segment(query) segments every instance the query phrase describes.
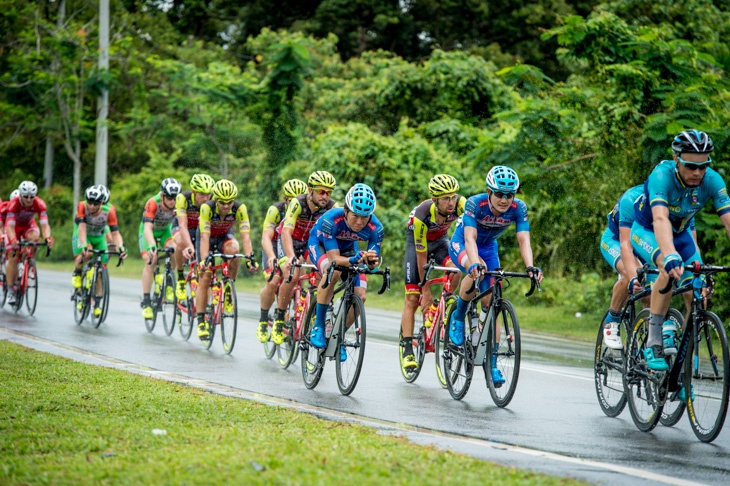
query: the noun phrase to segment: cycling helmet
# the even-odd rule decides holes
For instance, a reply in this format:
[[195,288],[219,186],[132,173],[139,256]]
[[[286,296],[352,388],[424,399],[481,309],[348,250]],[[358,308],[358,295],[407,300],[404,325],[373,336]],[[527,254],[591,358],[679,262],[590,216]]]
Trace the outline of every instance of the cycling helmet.
[[519,187],[519,178],[513,169],[505,166],[494,166],[487,175],[486,180],[486,185],[489,190],[512,193],[516,193]]
[[107,187],[103,185],[99,185],[99,187],[103,194],[102,204],[105,204],[109,202],[110,198],[110,191]]
[[675,154],[688,153],[711,153],[714,149],[713,142],[705,132],[693,129],[683,131],[675,137],[671,146]]
[[107,191],[105,186],[101,185],[95,185],[87,188],[85,192],[85,197],[87,201],[98,202],[102,204],[104,203],[105,195]]
[[215,198],[219,201],[224,202],[228,202],[234,200],[238,193],[238,189],[234,183],[225,179],[217,181],[213,187],[213,194]]
[[210,194],[212,190],[215,183],[214,179],[208,175],[204,174],[196,174],[192,176],[190,182],[190,186],[193,191],[199,193],[206,194]]
[[306,193],[307,189],[307,184],[302,181],[298,179],[291,179],[284,184],[283,189],[284,195],[289,198],[293,198],[301,194]]
[[19,197],[20,194],[18,189],[15,189],[15,190],[11,192],[9,199],[10,200],[14,199],[15,197]]
[[23,181],[18,187],[19,194],[22,196],[36,196],[38,191],[36,184],[31,181]]
[[369,216],[374,212],[376,204],[376,199],[373,191],[367,184],[357,183],[348,192],[345,199],[345,203],[346,207],[358,216]]
[[175,197],[181,192],[182,188],[181,184],[177,180],[173,178],[165,178],[161,184],[160,189],[163,195],[170,197]]
[[335,178],[329,172],[323,171],[317,171],[312,173],[309,177],[307,182],[310,187],[320,186],[325,187],[330,189],[334,189],[336,184]]
[[458,181],[453,177],[447,174],[438,174],[431,179],[428,185],[428,190],[432,197],[438,197],[443,195],[456,193],[460,187]]

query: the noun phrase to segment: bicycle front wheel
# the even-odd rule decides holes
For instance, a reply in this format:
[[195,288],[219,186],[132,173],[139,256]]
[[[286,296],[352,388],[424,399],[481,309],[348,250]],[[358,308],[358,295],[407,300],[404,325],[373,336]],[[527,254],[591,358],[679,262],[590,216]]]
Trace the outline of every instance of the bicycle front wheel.
[[303,381],[308,389],[314,389],[320,381],[324,364],[324,351],[312,346],[309,340],[311,331],[314,326],[316,318],[316,294],[312,294],[311,299],[312,304],[308,310],[303,324],[302,335],[302,339],[300,345],[301,365]]
[[658,373],[650,370],[647,365],[644,354],[645,344],[648,337],[649,317],[649,309],[643,309],[637,316],[632,326],[631,338],[627,346],[626,361],[623,379],[625,392],[627,396],[630,413],[637,428],[644,432],[650,432],[657,424],[661,416],[663,405],[660,398],[660,384],[666,377],[666,373]]
[[26,305],[29,315],[33,315],[36,309],[38,293],[38,279],[36,263],[34,259],[29,259],[26,264],[26,278],[25,276],[26,284],[25,297]]
[[[444,368],[443,368],[446,380],[447,388],[452,397],[457,400],[461,400],[467,393],[470,385],[473,373],[471,334],[465,337],[463,346],[457,346],[452,343],[449,338],[449,326],[452,316],[456,309],[456,302],[449,306],[444,324]],[[470,328],[465,325],[465,331]],[[469,310],[466,315],[469,316]]]
[[[416,359],[416,366],[409,368],[403,368],[403,355],[404,345],[402,331],[399,334],[399,344],[398,348],[400,367],[403,378],[408,383],[413,383],[419,376],[425,356],[425,343],[423,335],[424,334],[422,325],[419,325],[419,319],[416,319],[414,330],[419,329],[418,330],[411,339],[414,355]],[[421,314],[417,310],[416,315]]]
[[164,279],[160,297],[160,310],[162,313],[163,325],[166,335],[170,336],[174,330],[176,323],[176,319],[177,315],[176,311],[177,303],[177,298],[175,292],[175,281],[172,272],[165,272],[165,277]]
[[268,316],[268,322],[267,331],[268,335],[267,339],[263,344],[265,355],[268,359],[272,358],[276,352],[277,346],[272,340],[272,333],[274,324],[276,317],[276,311],[278,308],[278,292],[276,297],[269,311]]
[[[336,373],[339,390],[344,395],[350,395],[355,388],[360,375],[364,358],[366,338],[366,322],[364,306],[360,297],[354,293],[344,309],[338,317],[340,329],[340,345],[345,352],[335,353]],[[339,354],[346,355],[346,359],[342,362]]]
[[[99,307],[100,311],[99,317],[95,315],[95,308],[91,315],[91,321],[94,328],[98,328],[105,319],[108,306],[109,294],[109,283],[108,272],[106,268],[100,265],[95,273],[95,277],[91,288],[92,294],[96,294],[100,297],[101,301],[94,304],[94,305]],[[99,284],[101,288],[100,294],[98,294],[96,289]],[[95,300],[98,297],[94,297]]]
[[[660,423],[665,426],[670,427],[676,425],[681,418],[686,408],[686,404],[677,398],[677,393],[672,393],[665,402],[661,412]],[[677,330],[677,335],[681,338],[684,317],[681,312],[676,309],[670,308],[666,318],[675,322]],[[680,383],[683,378],[683,374],[680,377]],[[685,359],[685,366],[687,362]]]
[[718,316],[711,312],[705,312],[700,322],[696,324],[694,339],[690,339],[687,356],[692,362],[685,362],[684,382],[689,421],[695,434],[702,442],[711,442],[719,435],[726,417],[728,405],[728,394],[730,387],[730,365],[728,359],[728,343],[724,327]]
[[235,345],[237,326],[237,299],[234,280],[227,279],[223,282],[222,295],[223,301],[221,315],[221,338],[224,351],[227,355],[231,353]]
[[[186,282],[186,292],[187,296],[185,302],[178,302],[179,329],[182,338],[187,342],[192,334],[192,330],[195,324],[196,311],[195,310],[195,294],[193,289],[192,276],[188,275]],[[182,316],[183,311],[187,315]],[[184,306],[184,310],[180,308]]]
[[154,272],[154,276],[152,284],[152,290],[150,304],[153,311],[153,315],[151,319],[145,318],[145,325],[148,332],[152,333],[155,327],[159,308],[160,304],[161,294],[161,286],[158,286],[157,281],[159,273],[159,268],[156,268]]
[[447,388],[446,373],[445,374],[446,367],[444,359],[446,327],[445,324],[444,313],[440,313],[434,321],[434,328],[432,337],[434,345],[435,365],[437,378],[442,388]]
[[608,313],[607,311],[601,319],[596,340],[594,356],[594,382],[599,405],[607,417],[616,417],[622,412],[626,405],[627,399],[624,389],[623,383],[624,349],[612,349],[605,345],[603,337],[604,325]]
[[[0,286],[3,288],[0,288],[0,309],[5,305],[7,298],[8,287],[7,286],[6,267],[6,263],[3,261],[0,265],[1,265],[0,270]],[[0,260],[4,260],[4,256],[0,255]]]
[[276,346],[277,355],[279,364],[285,369],[289,367],[291,363],[296,357],[299,343],[295,338],[294,333],[294,329],[296,325],[296,307],[299,303],[301,298],[301,290],[297,290],[292,295],[285,317],[285,323],[284,327],[285,341],[280,345]]
[[[488,330],[486,355],[483,367],[488,388],[495,404],[500,407],[504,407],[508,405],[514,396],[519,376],[521,356],[521,341],[519,325],[513,305],[508,300],[502,300],[500,308],[496,311],[492,325]],[[502,380],[498,380],[501,373]]]

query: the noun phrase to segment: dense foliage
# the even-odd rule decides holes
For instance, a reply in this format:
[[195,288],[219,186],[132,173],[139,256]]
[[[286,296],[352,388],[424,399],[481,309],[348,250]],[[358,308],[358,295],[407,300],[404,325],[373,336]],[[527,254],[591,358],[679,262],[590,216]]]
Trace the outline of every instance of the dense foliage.
[[[80,0],[23,2],[0,0],[0,195],[5,196],[24,177],[41,181],[48,146],[55,148],[53,178],[55,196],[68,202],[51,206],[52,220],[70,223],[72,208],[70,191],[93,183],[96,99],[101,88],[111,89],[109,162],[110,184],[126,240],[133,243],[143,203],[163,177],[174,175],[185,179],[197,170],[236,181],[252,216],[256,239],[265,208],[278,198],[279,185],[289,177],[305,178],[314,169],[329,170],[339,179],[335,198],[342,200],[348,187],[358,181],[373,185],[378,199],[378,212],[387,232],[386,261],[397,271],[402,257],[404,224],[409,210],[426,197],[426,183],[435,172],[449,172],[460,180],[465,195],[481,192],[488,167],[498,163],[514,167],[523,181],[522,197],[529,205],[536,262],[553,275],[609,274],[597,247],[605,216],[623,190],[642,181],[653,165],[669,155],[668,143],[677,131],[691,126],[708,131],[716,142],[715,169],[727,176],[724,153],[729,139],[730,53],[724,39],[730,27],[727,2],[617,1],[601,3],[548,0],[537,2],[392,2],[380,0],[279,2],[281,8],[266,8],[267,2],[212,0],[112,0],[110,72],[96,69],[98,13],[90,2]],[[727,237],[716,216],[707,208],[698,222],[701,243],[708,260],[726,264]],[[519,259],[509,233],[501,247],[504,264],[514,264]]]

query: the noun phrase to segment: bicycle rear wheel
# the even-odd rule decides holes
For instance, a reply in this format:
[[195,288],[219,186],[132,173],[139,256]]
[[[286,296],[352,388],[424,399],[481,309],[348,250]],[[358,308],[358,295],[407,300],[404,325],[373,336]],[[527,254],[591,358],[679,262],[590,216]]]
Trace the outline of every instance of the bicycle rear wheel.
[[607,311],[601,319],[596,340],[594,359],[594,382],[599,405],[607,417],[616,417],[622,412],[626,405],[627,399],[623,384],[623,373],[625,349],[613,349],[604,345],[603,334],[604,323],[608,313]]
[[437,378],[442,388],[447,388],[446,373],[446,368],[444,359],[445,341],[446,329],[444,315],[440,313],[434,320],[434,326],[435,328],[433,332],[435,363]]
[[[338,317],[340,328],[340,344],[345,350],[347,357],[346,361],[340,361],[338,352],[335,357],[337,381],[339,389],[342,394],[347,396],[355,389],[360,375],[364,358],[366,339],[366,320],[363,302],[359,296],[353,294],[344,311],[340,310]],[[347,322],[350,315],[353,320],[348,327]]]
[[109,286],[108,271],[104,266],[100,266],[95,273],[90,292],[90,294],[95,296],[91,300],[95,299],[97,284],[97,282],[100,282],[101,288],[101,302],[94,304],[95,307],[98,303],[101,312],[99,316],[96,316],[92,310],[91,314],[91,321],[94,328],[98,328],[105,318],[106,314],[106,309],[108,308],[109,290]]
[[[465,337],[463,346],[457,346],[450,342],[449,336],[448,325],[451,321],[451,317],[457,308],[454,302],[448,309],[446,318],[444,322],[445,326],[444,335],[444,369],[447,387],[453,399],[460,400],[465,396],[469,389],[473,373],[473,364],[471,360],[473,359],[471,336],[469,332]],[[465,325],[465,334],[469,327]],[[467,320],[469,318],[470,310],[467,314]]]
[[296,315],[296,307],[299,303],[301,298],[301,290],[293,292],[288,309],[285,315],[285,323],[284,327],[285,339],[281,345],[276,346],[277,355],[279,364],[285,369],[289,367],[292,361],[297,357],[299,342],[295,339],[294,330],[296,323],[295,319]]
[[[195,294],[192,285],[192,278],[189,274],[186,280],[186,295],[187,293],[186,301],[183,303],[178,302],[179,329],[182,338],[187,342],[192,334],[192,330],[195,324],[196,311],[195,310]],[[185,311],[179,308],[185,306]],[[183,311],[187,315],[183,316]]]
[[310,333],[314,325],[316,318],[316,299],[315,294],[311,296],[311,304],[308,310],[303,324],[302,335],[302,339],[300,345],[301,365],[303,381],[308,389],[314,389],[320,381],[324,364],[324,350],[316,348],[310,344]]
[[728,343],[724,327],[718,316],[711,312],[705,312],[696,329],[695,339],[690,339],[687,356],[692,362],[686,362],[684,380],[689,421],[695,434],[702,442],[711,442],[719,435],[726,417],[728,405],[728,393],[730,389],[730,364],[728,356]]
[[29,315],[33,315],[36,309],[38,293],[38,279],[36,263],[34,259],[28,259],[26,266],[26,280],[25,299],[26,305]]
[[152,290],[150,300],[150,304],[152,308],[153,312],[153,317],[150,319],[145,318],[145,325],[148,332],[152,333],[155,327],[159,308],[160,304],[161,288],[158,288],[157,279],[159,272],[159,267],[157,267],[154,272],[154,276],[152,284]]
[[91,291],[90,291],[92,283],[88,278],[88,272],[89,268],[87,266],[83,266],[82,271],[82,278],[81,287],[75,290],[72,300],[74,303],[74,318],[78,326],[81,325],[88,315],[91,302]]
[[[0,265],[0,309],[5,305],[7,298],[8,286],[7,288],[6,266],[6,262],[2,261]],[[4,260],[4,255],[0,255],[0,260]]]
[[[176,314],[177,302],[177,298],[175,294],[176,282],[173,276],[172,272],[165,272],[163,284],[161,290],[160,301],[160,310],[162,314],[163,323],[163,327],[167,336],[171,335],[175,328],[177,313]],[[169,293],[172,297],[171,300],[167,298]]]
[[226,354],[230,354],[235,346],[237,327],[237,299],[234,280],[229,279],[225,279],[223,283],[222,294],[221,298],[223,302],[221,316],[221,336],[223,348]]
[[272,340],[272,333],[274,324],[276,317],[276,311],[278,308],[278,292],[268,314],[268,337],[267,341],[263,343],[265,355],[268,359],[272,358],[276,352],[277,346]]
[[[500,407],[504,407],[508,405],[514,396],[519,376],[521,356],[521,339],[519,325],[513,305],[508,300],[502,300],[500,308],[496,311],[494,323],[488,330],[487,349],[483,367],[488,388],[495,404]],[[495,384],[491,370],[492,364],[500,371],[505,381],[501,384]],[[497,329],[499,336],[493,336]]]
[[[676,425],[681,418],[686,408],[686,404],[677,398],[677,394],[673,393],[668,396],[663,406],[660,421],[662,425],[669,427]],[[677,328],[677,333],[681,340],[681,337],[684,317],[681,312],[676,309],[670,308],[666,318],[674,321]],[[680,384],[683,379],[683,375],[679,375]]]
[[632,326],[631,338],[627,348],[626,363],[624,373],[624,386],[632,419],[638,429],[644,432],[650,432],[657,424],[661,416],[662,406],[660,395],[660,384],[666,379],[667,373],[659,373],[649,370],[644,355],[645,344],[648,337],[649,315],[648,309],[644,309],[637,316]]

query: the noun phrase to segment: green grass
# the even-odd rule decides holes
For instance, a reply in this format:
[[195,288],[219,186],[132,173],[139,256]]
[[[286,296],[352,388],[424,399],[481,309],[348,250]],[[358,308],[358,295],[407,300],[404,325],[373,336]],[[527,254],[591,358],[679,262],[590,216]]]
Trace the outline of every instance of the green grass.
[[[0,484],[324,484],[408,484],[416,479],[423,484],[478,484],[487,479],[498,484],[582,484],[572,480],[560,479],[496,465],[454,453],[414,445],[400,437],[384,436],[365,426],[322,420],[308,414],[218,395],[194,388],[111,369],[79,363],[0,340],[0,457]],[[165,435],[153,435],[153,428],[167,431]]]

